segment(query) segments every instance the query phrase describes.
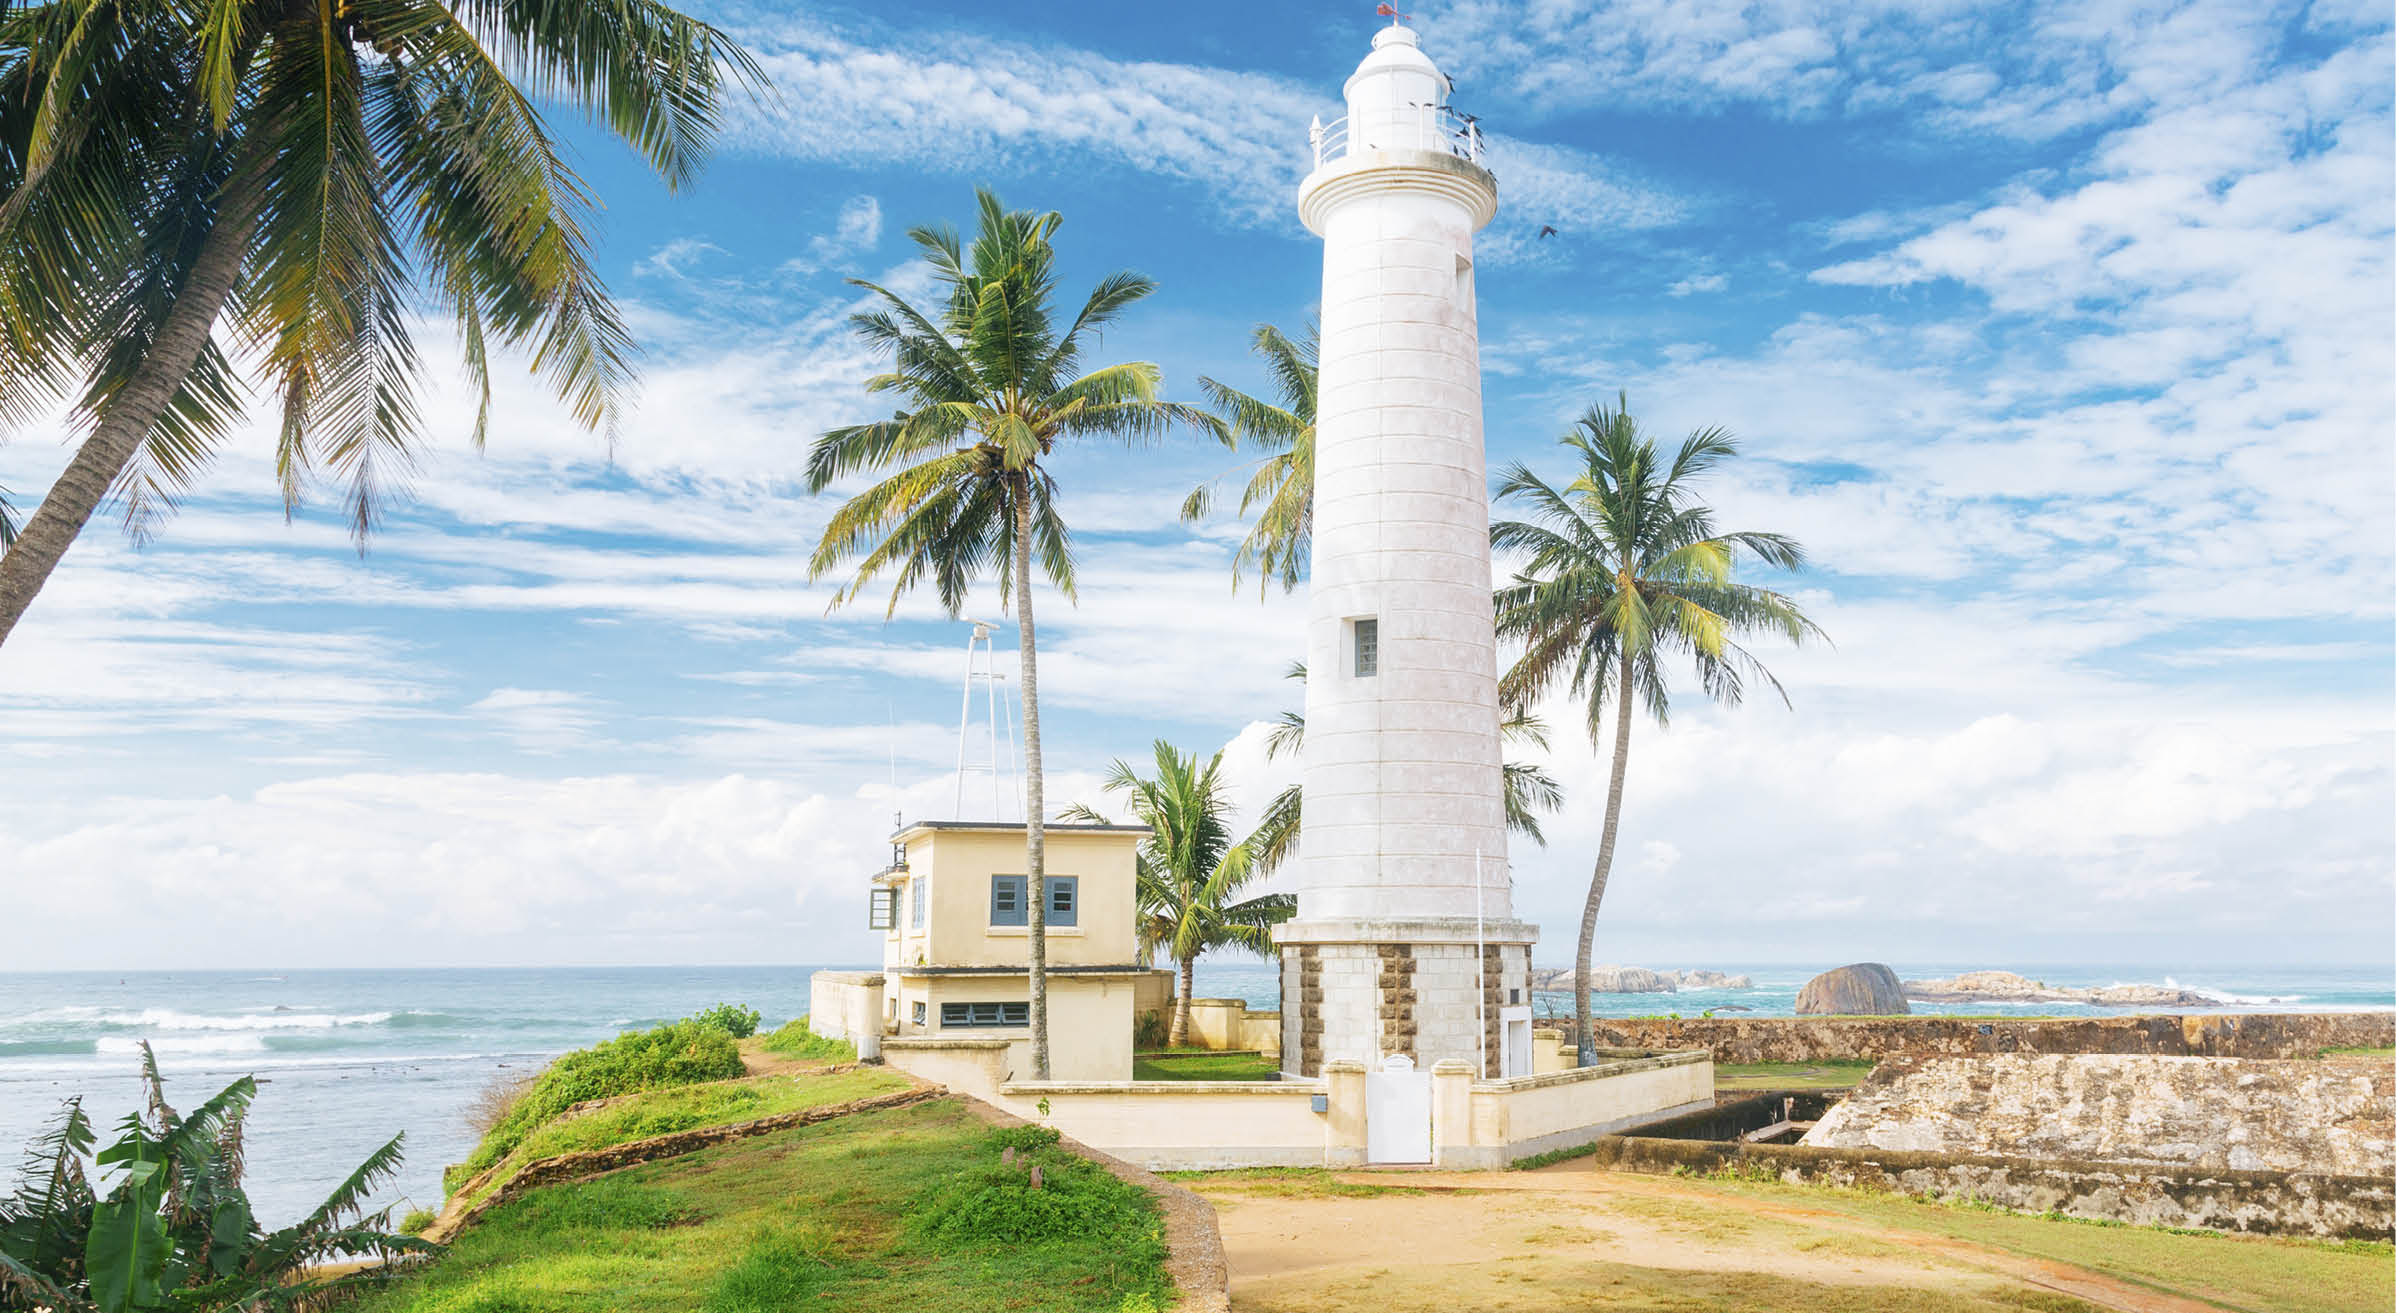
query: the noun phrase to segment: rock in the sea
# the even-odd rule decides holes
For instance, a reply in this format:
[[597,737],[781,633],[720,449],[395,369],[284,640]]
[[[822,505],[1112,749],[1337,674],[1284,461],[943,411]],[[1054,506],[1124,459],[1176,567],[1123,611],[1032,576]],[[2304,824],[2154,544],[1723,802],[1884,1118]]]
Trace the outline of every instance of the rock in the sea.
[[[1670,975],[1645,968],[1613,965],[1591,967],[1590,986],[1592,993],[1656,993],[1675,992],[1676,986]],[[1574,969],[1566,967],[1537,969],[1533,973],[1533,989],[1569,991],[1574,988]]]
[[1753,988],[1752,978],[1746,975],[1733,975],[1713,970],[1691,969],[1665,973],[1681,990],[1713,989],[1744,990]]
[[1892,969],[1881,963],[1857,963],[1827,971],[1808,981],[1800,991],[1794,1008],[1799,1015],[1902,1015],[1910,1012],[1901,983]]
[[2067,1003],[2137,1007],[2178,1007],[2205,1006],[2215,1002],[2209,996],[2171,986],[2143,985],[2121,985],[2096,988],[2050,987],[2008,971],[1983,970],[1964,973],[1946,980],[1903,981],[1903,993],[1910,999],[1945,1004],[1982,1002]]

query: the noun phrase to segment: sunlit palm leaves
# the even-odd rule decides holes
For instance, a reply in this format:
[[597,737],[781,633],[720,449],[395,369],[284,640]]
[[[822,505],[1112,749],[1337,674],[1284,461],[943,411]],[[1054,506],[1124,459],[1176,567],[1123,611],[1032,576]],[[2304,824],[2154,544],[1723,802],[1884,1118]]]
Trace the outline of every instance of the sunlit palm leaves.
[[[1151,828],[1137,855],[1138,935],[1143,953],[1165,953],[1179,968],[1180,986],[1167,1042],[1177,1046],[1187,1041],[1194,962],[1207,951],[1237,946],[1263,955],[1271,950],[1271,928],[1295,913],[1295,896],[1274,893],[1233,901],[1265,871],[1256,860],[1256,840],[1235,841],[1230,826],[1231,806],[1219,751],[1203,764],[1161,739],[1154,743],[1154,775],[1144,777],[1125,761],[1114,761],[1104,783],[1107,792],[1123,795],[1132,818]],[[1066,818],[1104,824],[1107,818],[1087,807],[1075,806]]]
[[[1293,341],[1270,324],[1256,327],[1251,348],[1263,358],[1281,402],[1268,403],[1205,376],[1199,384],[1221,420],[1239,440],[1265,452],[1240,493],[1239,515],[1256,517],[1233,559],[1233,585],[1238,589],[1244,571],[1256,570],[1261,591],[1277,580],[1286,591],[1294,588],[1305,572],[1310,554],[1318,355],[1318,328],[1310,322],[1302,337]],[[1212,509],[1218,487],[1212,482],[1191,491],[1180,512],[1185,523],[1202,519]]]
[[[253,399],[234,363],[254,364],[280,419],[276,455],[286,499],[295,503],[319,476],[341,484],[351,529],[361,542],[408,471],[420,427],[413,322],[430,303],[453,319],[487,421],[491,343],[518,346],[583,424],[613,432],[630,384],[632,344],[588,258],[593,196],[563,158],[534,101],[572,106],[624,138],[672,186],[688,181],[717,131],[727,82],[763,83],[751,59],[718,30],[650,0],[54,0],[0,7],[0,429],[20,428],[67,402],[100,456],[96,480],[64,478],[21,530],[35,553],[10,553],[0,591],[18,612],[110,484],[122,491],[128,527],[143,532],[205,463]],[[178,309],[199,319],[200,338],[171,331]],[[208,336],[222,312],[230,337]]]
[[1734,570],[1743,556],[1781,570],[1801,569],[1804,555],[1796,542],[1778,534],[1720,531],[1692,485],[1738,451],[1736,441],[1717,427],[1694,432],[1667,458],[1639,429],[1623,397],[1615,407],[1592,406],[1559,441],[1577,461],[1573,479],[1559,489],[1518,463],[1500,474],[1498,498],[1524,508],[1529,518],[1492,524],[1492,547],[1521,561],[1513,580],[1496,595],[1498,632],[1521,652],[1500,683],[1509,705],[1526,705],[1559,686],[1584,701],[1591,741],[1603,744],[1605,708],[1615,712],[1612,766],[1603,829],[1581,927],[1576,964],[1576,1037],[1583,1055],[1591,1051],[1587,979],[1595,927],[1617,837],[1634,699],[1664,724],[1670,711],[1669,665],[1677,659],[1691,663],[1704,693],[1725,704],[1741,701],[1750,680],[1760,680],[1787,700],[1776,678],[1736,639],[1766,633],[1799,645],[1822,634],[1797,603],[1779,593],[1736,582]]

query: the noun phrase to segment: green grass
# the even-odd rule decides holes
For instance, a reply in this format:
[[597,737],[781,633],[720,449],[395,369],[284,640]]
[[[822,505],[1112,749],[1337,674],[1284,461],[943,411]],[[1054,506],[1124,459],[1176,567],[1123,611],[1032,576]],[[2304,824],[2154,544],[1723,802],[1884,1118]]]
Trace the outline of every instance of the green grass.
[[856,1061],[854,1044],[817,1035],[809,1027],[807,1018],[802,1016],[761,1037],[757,1045],[765,1051],[789,1057],[818,1058],[834,1061]]
[[1878,1192],[1702,1177],[1691,1183],[1719,1195],[1815,1208],[1897,1228],[1942,1235],[2024,1255],[2078,1266],[2135,1284],[2243,1309],[2314,1313],[2382,1313],[2396,1303],[2396,1251],[2386,1242],[2336,1242],[2149,1227],[2012,1212],[1960,1201],[1935,1201]]
[[1807,1063],[1716,1064],[1714,1081],[1717,1092],[1772,1090],[1842,1090],[1852,1088],[1877,1064],[1870,1060],[1824,1060]]
[[721,1027],[687,1019],[642,1031],[626,1031],[614,1039],[560,1056],[517,1096],[465,1160],[444,1170],[444,1188],[453,1190],[470,1177],[502,1161],[528,1137],[574,1104],[637,1092],[736,1078],[744,1072],[736,1040]]
[[1262,1081],[1275,1079],[1279,1067],[1274,1060],[1252,1051],[1169,1050],[1135,1054],[1132,1079],[1143,1081]]
[[2368,1058],[2387,1059],[2396,1058],[2396,1047],[2335,1047],[2320,1050],[2317,1056],[2321,1058]]
[[1160,1223],[1146,1195],[1107,1178],[1132,1223],[1069,1239],[1006,1243],[950,1238],[912,1221],[958,1181],[990,1170],[999,1158],[998,1138],[952,1100],[853,1116],[742,1141],[577,1184],[544,1187],[499,1210],[457,1238],[443,1258],[355,1306],[362,1313],[599,1313],[603,1310],[714,1313],[763,1313],[793,1309],[967,1313],[1001,1307],[1023,1313],[1103,1313],[1170,1301]]
[[727,1125],[891,1092],[909,1086],[908,1078],[888,1068],[860,1068],[826,1075],[777,1075],[646,1092],[582,1115],[545,1124],[522,1141],[474,1198],[486,1196],[538,1159],[687,1130]]

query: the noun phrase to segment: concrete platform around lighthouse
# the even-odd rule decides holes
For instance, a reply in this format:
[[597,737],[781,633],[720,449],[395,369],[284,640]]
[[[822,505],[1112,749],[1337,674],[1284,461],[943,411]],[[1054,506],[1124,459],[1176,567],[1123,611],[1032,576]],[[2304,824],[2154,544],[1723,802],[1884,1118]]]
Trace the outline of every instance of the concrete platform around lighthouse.
[[1318,1076],[1327,1061],[1352,1061],[1376,1069],[1385,1055],[1404,1054],[1426,1071],[1440,1061],[1464,1061],[1485,1080],[1509,1074],[1509,1027],[1518,1027],[1527,1045],[1530,997],[1530,947],[1538,937],[1537,927],[1515,919],[1434,918],[1351,918],[1290,921],[1274,930],[1282,968],[1283,1071],[1294,1076]]

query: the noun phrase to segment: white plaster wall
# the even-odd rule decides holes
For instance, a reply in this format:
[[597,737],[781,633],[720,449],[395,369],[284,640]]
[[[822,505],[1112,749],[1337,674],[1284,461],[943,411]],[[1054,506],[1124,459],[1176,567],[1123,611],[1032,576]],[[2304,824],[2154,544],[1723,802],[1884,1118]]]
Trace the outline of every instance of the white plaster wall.
[[[1472,917],[1477,854],[1489,887],[1482,910],[1491,918],[1509,918],[1488,540],[1488,512],[1471,255],[1477,216],[1447,159],[1407,166],[1411,151],[1384,152],[1316,209],[1325,248],[1308,664],[1301,919]],[[1355,675],[1350,622],[1361,616],[1378,621],[1379,671],[1372,678]]]

